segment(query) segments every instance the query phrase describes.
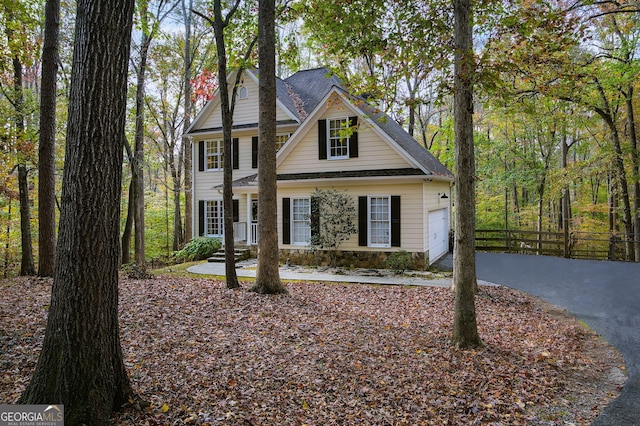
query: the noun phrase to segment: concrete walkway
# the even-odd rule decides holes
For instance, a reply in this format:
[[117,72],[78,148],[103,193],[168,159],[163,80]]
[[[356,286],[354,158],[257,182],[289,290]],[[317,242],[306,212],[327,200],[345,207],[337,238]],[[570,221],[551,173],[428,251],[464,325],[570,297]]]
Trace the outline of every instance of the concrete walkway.
[[[363,275],[341,274],[322,272],[322,270],[304,269],[293,267],[282,266],[280,269],[280,278],[284,280],[303,281],[319,281],[387,285],[402,285],[421,286],[450,287],[452,279],[440,277],[432,278],[418,275],[414,276],[398,275],[387,276],[377,275],[372,269],[370,274]],[[225,263],[206,262],[188,268],[187,271],[192,273],[212,275],[225,276]],[[237,262],[236,273],[239,278],[244,277],[255,278],[256,274],[256,266],[255,261],[249,261],[245,262]]]

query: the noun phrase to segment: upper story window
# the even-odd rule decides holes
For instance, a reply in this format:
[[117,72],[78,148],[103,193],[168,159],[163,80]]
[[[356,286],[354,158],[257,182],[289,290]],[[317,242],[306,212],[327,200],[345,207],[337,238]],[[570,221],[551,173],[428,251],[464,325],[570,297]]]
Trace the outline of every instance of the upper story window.
[[237,93],[238,99],[247,99],[248,97],[248,91],[247,87],[243,86],[242,86],[238,88],[238,92]]
[[221,170],[223,167],[223,149],[224,145],[222,140],[207,140],[206,143],[206,170]]
[[284,133],[282,134],[277,134],[276,137],[276,152],[280,150],[282,147],[288,140],[290,136],[290,133]]
[[340,118],[338,119],[327,119],[328,151],[328,159],[349,159],[349,137],[346,136],[347,129],[349,126],[349,118]]
[[359,149],[358,146],[358,117],[354,116],[348,118],[318,119],[318,160],[327,160],[357,158]]

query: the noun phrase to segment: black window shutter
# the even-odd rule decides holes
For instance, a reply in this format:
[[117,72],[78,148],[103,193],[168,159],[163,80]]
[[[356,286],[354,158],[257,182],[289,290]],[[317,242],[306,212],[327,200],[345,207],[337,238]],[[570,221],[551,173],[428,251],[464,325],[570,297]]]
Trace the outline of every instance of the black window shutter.
[[283,198],[282,205],[282,226],[283,244],[291,244],[290,216],[290,211],[291,207],[290,202],[290,198]]
[[239,169],[239,138],[233,138],[232,143],[232,168],[235,169]]
[[233,213],[232,211],[233,217],[233,222],[239,222],[239,200],[235,199],[233,199],[232,201],[232,205]]
[[199,171],[204,171],[205,167],[205,142],[203,141],[199,141],[198,144],[198,157]]
[[311,197],[311,211],[310,224],[311,238],[319,234],[320,226],[320,199],[317,197]]
[[368,215],[367,196],[360,196],[358,199],[358,222],[359,246],[368,246],[368,236],[367,232],[368,228]]
[[400,204],[400,196],[391,196],[391,246],[396,247],[401,247],[401,232],[400,213],[401,209]]
[[252,168],[255,168],[254,169],[258,167],[258,143],[259,139],[257,136],[253,136],[255,137],[252,137]]
[[[349,142],[349,158],[358,158],[358,131],[357,127],[352,131],[354,132],[350,135]],[[357,126],[358,122],[358,116],[354,116],[349,118],[349,127]]]
[[205,201],[203,200],[199,200],[198,203],[198,210],[199,226],[198,235],[202,237],[205,233]]
[[327,127],[326,120],[318,120],[318,138],[319,160],[323,160],[327,159]]

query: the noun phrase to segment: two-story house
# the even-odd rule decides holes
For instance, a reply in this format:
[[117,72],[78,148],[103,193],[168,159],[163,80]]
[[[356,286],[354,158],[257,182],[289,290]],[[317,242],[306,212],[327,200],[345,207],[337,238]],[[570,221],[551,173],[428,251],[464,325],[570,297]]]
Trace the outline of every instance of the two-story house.
[[[347,191],[357,205],[357,234],[340,246],[340,262],[345,266],[363,266],[380,267],[388,254],[402,249],[411,253],[417,267],[426,267],[448,251],[452,173],[393,120],[369,105],[364,99],[350,95],[342,83],[325,68],[297,72],[286,80],[277,80],[277,167],[279,242],[282,258],[299,264],[310,260],[309,240],[311,233],[311,194],[318,188]],[[234,237],[239,244],[256,245],[260,232],[256,217],[259,206],[257,181],[258,135],[258,86],[259,70],[244,71],[238,92],[233,121],[233,161]],[[193,165],[194,235],[218,237],[223,235],[222,190],[223,175],[222,168],[222,126],[219,99],[217,95],[199,113],[186,133],[193,143]]]

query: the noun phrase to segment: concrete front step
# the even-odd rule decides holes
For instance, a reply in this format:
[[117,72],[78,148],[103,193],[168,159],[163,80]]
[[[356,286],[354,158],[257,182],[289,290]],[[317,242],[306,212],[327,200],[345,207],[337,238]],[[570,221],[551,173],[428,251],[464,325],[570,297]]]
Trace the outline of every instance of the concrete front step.
[[[250,258],[251,254],[249,249],[239,248],[234,249],[234,257],[236,262]],[[210,262],[225,263],[225,249],[223,248],[219,250],[212,256],[207,259],[209,263]]]

